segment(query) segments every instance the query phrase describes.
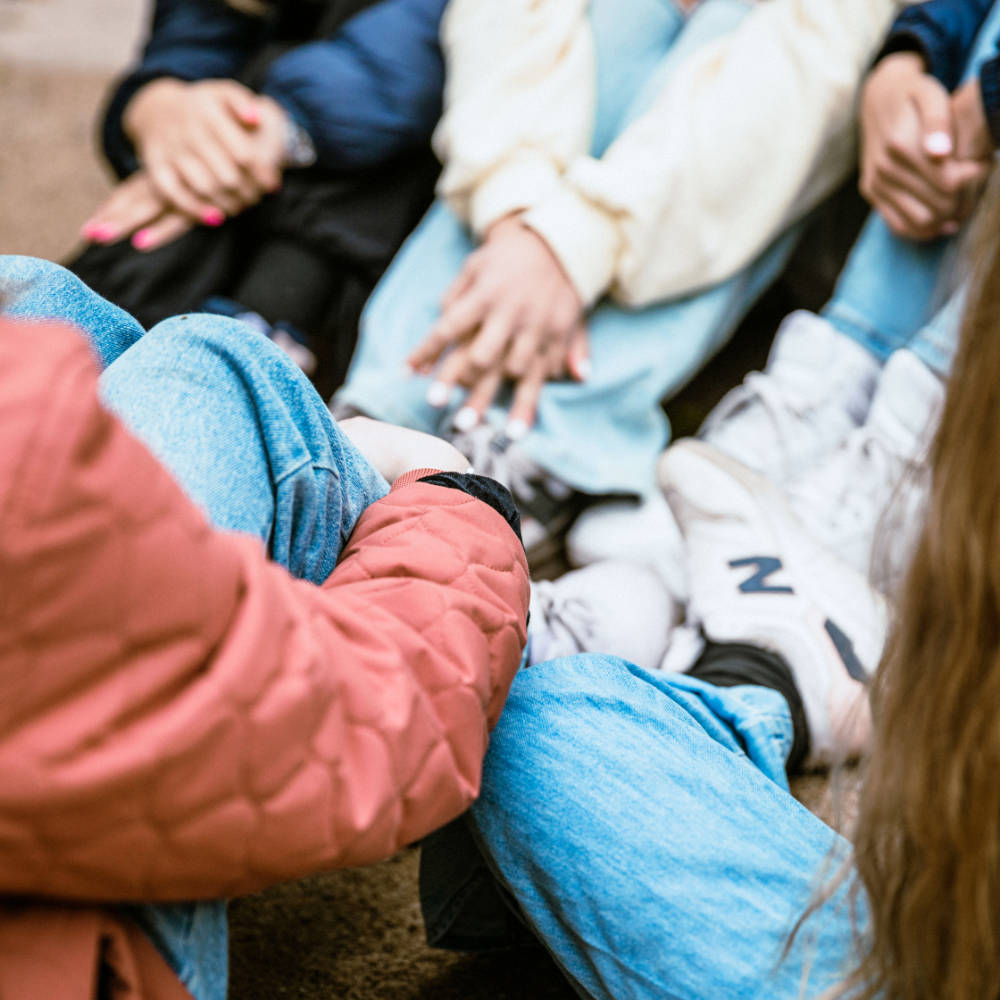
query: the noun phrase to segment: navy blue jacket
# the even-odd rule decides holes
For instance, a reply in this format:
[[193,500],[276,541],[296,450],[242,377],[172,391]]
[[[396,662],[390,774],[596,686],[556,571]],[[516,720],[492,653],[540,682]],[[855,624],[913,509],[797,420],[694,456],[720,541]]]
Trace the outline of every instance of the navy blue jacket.
[[138,168],[134,150],[121,126],[124,107],[139,88],[154,79],[168,76],[188,81],[212,78],[238,78],[279,102],[313,139],[320,167],[346,170],[372,166],[427,142],[441,112],[444,69],[438,39],[439,24],[446,0],[380,0],[350,17],[329,34],[295,33],[296,27],[323,22],[316,14],[324,5],[313,0],[280,0],[274,13],[264,19],[242,14],[219,0],[156,0],[149,38],[138,66],[119,83],[110,100],[104,119],[103,140],[106,155],[120,177]]
[[[922,55],[929,72],[949,90],[954,90],[960,83],[978,35],[993,5],[993,0],[928,0],[906,9],[895,22],[881,56],[900,51],[915,51]],[[1000,146],[1000,57],[995,56],[984,63],[979,71],[984,106],[995,145]]]

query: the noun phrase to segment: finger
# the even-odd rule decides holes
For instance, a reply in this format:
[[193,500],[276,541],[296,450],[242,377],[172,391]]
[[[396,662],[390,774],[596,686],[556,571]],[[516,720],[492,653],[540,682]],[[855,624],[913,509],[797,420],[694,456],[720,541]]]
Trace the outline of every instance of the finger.
[[506,435],[513,440],[518,440],[523,437],[535,423],[538,400],[542,389],[547,379],[547,372],[550,361],[548,354],[537,354],[523,377],[517,380],[505,430]]
[[501,362],[517,330],[514,318],[502,310],[494,308],[484,318],[477,333],[469,340],[468,349],[465,353],[466,365],[460,377],[462,383],[468,385],[478,382],[487,372],[494,370],[500,371],[502,367]]
[[426,372],[440,357],[444,351],[459,341],[472,335],[478,328],[486,307],[473,288],[444,311],[429,332],[422,344],[417,347],[407,360],[413,370]]
[[114,242],[128,235],[156,218],[163,212],[165,205],[148,184],[143,186],[129,185],[127,181],[113,193],[84,224],[81,230],[82,237],[88,241],[104,244]]
[[426,400],[429,405],[435,408],[443,408],[450,404],[454,395],[454,391],[465,365],[465,345],[450,351],[438,367],[434,380],[430,386],[426,395]]
[[493,401],[503,382],[502,372],[498,369],[486,373],[472,386],[463,405],[456,413],[452,421],[454,428],[461,432],[470,430],[481,422],[484,413]]
[[200,220],[216,207],[198,197],[183,183],[174,167],[164,163],[158,163],[148,168],[150,178],[156,190],[169,205],[195,220]]
[[144,251],[154,250],[171,242],[190,230],[194,224],[189,218],[175,211],[169,211],[160,218],[136,232],[132,239],[132,243],[135,248]]
[[249,203],[254,203],[265,194],[275,191],[280,185],[280,171],[275,164],[263,164],[259,138],[256,134],[247,132],[232,115],[218,114],[211,117],[207,125],[229,165],[225,168],[220,162],[220,178],[232,192],[246,192],[248,184],[254,195]]
[[178,176],[182,183],[198,197],[213,206],[201,214],[199,221],[208,226],[220,226],[228,215],[237,215],[242,209],[241,202],[221,187],[203,160],[187,152],[177,157],[175,164]]
[[446,311],[450,306],[468,290],[475,276],[476,269],[468,259],[458,275],[448,288],[441,300],[440,307],[442,312]]
[[958,205],[960,189],[943,169],[945,164],[929,164],[926,171],[920,172],[913,169],[908,165],[897,164],[891,175],[886,175],[878,179],[876,183],[883,190],[893,189],[923,204],[932,215],[938,218],[943,218],[953,215]]
[[236,214],[258,201],[262,195],[257,186],[235,160],[231,153],[214,132],[207,129],[197,145],[197,155],[203,170],[207,173],[209,190],[206,194],[230,215]]
[[949,92],[935,80],[928,79],[911,91],[911,99],[917,111],[920,122],[922,138],[921,145],[922,150],[929,158],[940,160],[953,154],[955,143],[954,123]]
[[947,219],[947,217],[939,217],[926,205],[905,191],[888,186],[876,185],[874,189],[876,205],[880,211],[885,208],[890,209],[892,213],[901,220],[908,238],[924,239]]
[[508,377],[516,379],[522,378],[533,364],[536,357],[544,353],[551,336],[547,337],[550,332],[542,323],[537,321],[519,326],[511,340],[504,367]]
[[586,327],[581,321],[574,329],[571,335],[566,353],[566,367],[570,375],[578,382],[584,382],[589,379],[592,371],[590,356],[589,335]]

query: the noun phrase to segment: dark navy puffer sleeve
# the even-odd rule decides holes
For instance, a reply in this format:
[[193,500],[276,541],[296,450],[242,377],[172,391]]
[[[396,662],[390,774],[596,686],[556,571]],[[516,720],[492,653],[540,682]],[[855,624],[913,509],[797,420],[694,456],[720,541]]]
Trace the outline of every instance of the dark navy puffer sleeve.
[[338,169],[363,167],[382,162],[407,149],[426,143],[441,113],[444,68],[438,40],[439,24],[446,0],[384,0],[349,19],[333,37],[297,46],[272,62],[261,81],[260,90],[277,100],[311,136],[321,165]]
[[923,56],[929,73],[938,79],[949,90],[954,90],[960,82],[977,35],[992,5],[992,0],[927,0],[907,8],[894,23],[880,57],[899,51],[917,51]]
[[122,116],[128,102],[143,85],[155,79],[168,76],[190,81],[211,78],[231,78],[237,76],[250,57],[265,40],[268,29],[267,21],[238,12],[219,0],[156,0],[149,38],[138,66],[121,81],[112,94],[104,116],[103,143],[106,156],[119,176],[125,176],[139,167],[134,150],[122,127]]

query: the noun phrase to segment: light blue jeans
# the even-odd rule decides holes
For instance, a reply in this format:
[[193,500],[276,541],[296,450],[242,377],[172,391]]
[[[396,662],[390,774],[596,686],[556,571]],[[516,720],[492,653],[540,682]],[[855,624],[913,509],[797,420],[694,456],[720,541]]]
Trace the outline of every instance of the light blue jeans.
[[[655,459],[669,438],[669,426],[659,402],[682,387],[727,340],[746,312],[782,269],[799,235],[797,226],[737,276],[705,292],[639,310],[630,310],[603,299],[588,318],[593,373],[585,384],[556,380],[543,387],[535,427],[519,444],[537,463],[573,487],[590,494],[651,492]],[[425,402],[429,379],[404,372],[404,361],[437,318],[441,298],[476,245],[463,223],[439,200],[401,250],[373,294],[362,317],[358,347],[339,401],[386,420],[432,432],[444,431],[459,401],[443,413]],[[750,6],[745,0],[705,0],[686,21],[670,0],[594,0],[589,6],[597,52],[597,96],[592,153],[599,157],[623,128],[649,106],[673,68],[693,49],[737,26]],[[486,415],[497,426],[504,425],[505,409],[495,408]]]
[[[296,366],[266,338],[233,319],[207,315],[181,316],[162,322],[147,332],[130,316],[95,294],[69,272],[48,262],[22,257],[0,257],[0,294],[8,298],[4,312],[30,319],[63,319],[88,334],[104,369],[100,382],[101,397],[150,448],[218,527],[256,535],[266,541],[270,556],[300,577],[319,584],[327,578],[360,513],[389,487],[334,424],[325,405]],[[227,984],[227,934],[225,901],[127,905],[121,910],[146,931],[196,1000],[225,1000]]]
[[790,1000],[817,998],[852,966],[855,918],[864,929],[864,903],[853,902],[845,881],[803,927],[782,961],[789,935],[818,889],[829,884],[849,855],[849,845],[790,795],[784,769],[793,734],[787,703],[776,691],[754,686],[720,688],[683,675],[652,674],[612,657],[589,655],[550,661],[520,672],[487,754],[482,794],[470,813],[426,840],[422,862],[421,893],[430,941],[445,946],[468,948],[522,943],[527,936],[520,921],[543,943],[582,996],[614,1000]]
[[[933,371],[944,378],[950,372],[956,346],[965,294],[956,278],[957,248],[955,239],[944,239],[923,243],[907,241],[893,235],[879,215],[871,213],[843,269],[832,298],[824,310],[825,317],[839,330],[851,337],[883,362],[897,349],[908,348]],[[996,40],[1000,30],[1000,3],[994,3],[975,41],[964,75],[965,80],[977,75],[984,61],[996,55]]]

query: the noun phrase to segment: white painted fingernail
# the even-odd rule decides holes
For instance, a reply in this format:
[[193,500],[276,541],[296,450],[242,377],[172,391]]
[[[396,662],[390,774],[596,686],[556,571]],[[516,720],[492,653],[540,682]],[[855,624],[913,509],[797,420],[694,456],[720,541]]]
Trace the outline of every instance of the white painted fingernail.
[[478,424],[480,419],[479,413],[471,407],[465,406],[458,410],[453,417],[452,422],[455,429],[461,432],[465,432],[470,430]]
[[433,407],[438,408],[445,406],[449,401],[451,393],[451,387],[444,383],[440,382],[433,382],[429,388],[426,396],[426,400],[429,405]]
[[592,371],[592,364],[589,358],[583,358],[576,364],[578,376],[581,381],[585,381],[590,378]]
[[522,419],[516,418],[509,421],[506,426],[505,431],[506,436],[512,441],[517,441],[524,437],[527,433],[529,429],[528,424]]
[[952,141],[950,136],[946,132],[940,131],[928,134],[925,138],[924,147],[929,154],[943,156],[949,155],[952,151]]

